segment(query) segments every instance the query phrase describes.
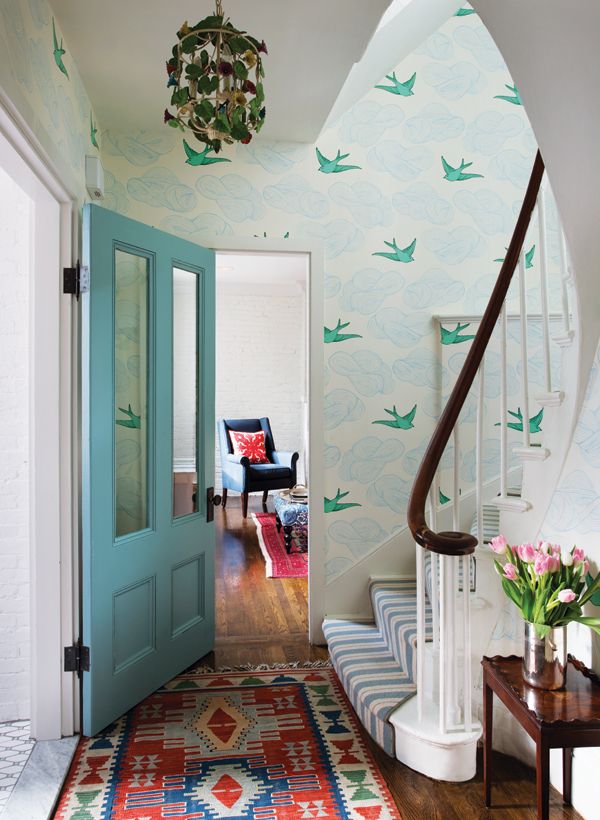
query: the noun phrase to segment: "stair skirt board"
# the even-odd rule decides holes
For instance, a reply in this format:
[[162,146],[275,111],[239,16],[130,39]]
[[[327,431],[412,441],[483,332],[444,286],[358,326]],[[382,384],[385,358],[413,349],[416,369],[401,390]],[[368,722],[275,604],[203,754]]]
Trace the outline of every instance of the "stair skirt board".
[[[323,628],[333,666],[363,725],[376,742],[391,756],[395,755],[394,729],[389,722],[389,717],[399,705],[416,692],[416,584],[414,579],[374,581],[369,588],[375,619],[373,623],[359,623],[346,620],[326,619]],[[426,619],[429,632],[431,628],[431,610],[427,606]]]

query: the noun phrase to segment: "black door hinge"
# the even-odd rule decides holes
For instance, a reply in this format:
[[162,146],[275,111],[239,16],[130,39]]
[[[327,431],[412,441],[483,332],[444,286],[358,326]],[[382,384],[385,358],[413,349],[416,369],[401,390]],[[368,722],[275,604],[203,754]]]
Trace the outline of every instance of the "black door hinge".
[[64,672],[76,672],[80,677],[82,672],[90,670],[90,650],[88,646],[83,646],[80,640],[78,643],[71,646],[64,647]]
[[63,268],[63,293],[74,295],[78,301],[81,293],[86,292],[89,288],[89,272],[87,267],[81,265],[78,259],[75,267]]

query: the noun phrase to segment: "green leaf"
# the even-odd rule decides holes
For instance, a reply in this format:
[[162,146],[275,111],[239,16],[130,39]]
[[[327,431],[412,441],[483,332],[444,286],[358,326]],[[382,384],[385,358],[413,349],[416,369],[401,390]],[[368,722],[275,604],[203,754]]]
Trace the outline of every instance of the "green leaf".
[[534,597],[530,589],[526,588],[523,594],[523,614],[526,620],[533,622],[533,611]]
[[231,128],[231,136],[236,140],[241,140],[247,138],[249,134],[247,127],[241,123],[234,123]]
[[600,618],[584,617],[580,617],[574,620],[578,622],[587,626],[600,635]]
[[230,125],[227,119],[223,115],[218,115],[215,119],[213,124],[215,129],[221,132],[229,134],[230,132]]
[[198,82],[198,87],[201,93],[206,94],[210,94],[212,90],[211,78],[205,75],[203,75]]
[[190,34],[184,38],[181,44],[181,48],[182,52],[188,54],[193,52],[198,45],[198,38],[194,34]]
[[548,625],[541,623],[534,623],[533,624],[538,637],[543,638],[549,633],[552,627]]
[[588,572],[585,578],[587,586],[586,595],[588,600],[595,606],[600,606],[600,572],[595,580],[589,572]]
[[202,74],[202,70],[201,66],[194,63],[186,65],[186,73],[187,77],[192,78],[198,78]]
[[260,107],[265,98],[264,93],[264,88],[262,83],[258,83],[256,86],[256,95],[255,99],[256,99]]
[[208,65],[209,59],[208,53],[206,50],[202,50],[200,54],[201,64],[204,69]]
[[246,67],[242,61],[236,60],[233,64],[234,74],[239,78],[243,80],[247,79],[248,75],[248,71]]
[[181,127],[179,122],[175,119],[172,119],[168,121],[168,125],[171,127],[175,128],[179,128]]
[[252,44],[249,39],[239,36],[229,38],[228,44],[233,52],[237,53],[241,53],[247,50],[252,50]]
[[183,87],[174,91],[171,99],[171,103],[175,106],[180,107],[186,104],[189,100],[189,90],[187,87]]
[[208,100],[204,100],[196,106],[195,109],[195,114],[199,117],[206,122],[210,121],[214,115],[215,111],[213,104]]
[[222,27],[223,21],[223,17],[220,15],[210,15],[198,22],[193,28],[196,29],[211,29],[218,28]]
[[212,92],[217,90],[219,85],[219,79],[216,75],[212,75],[210,79],[210,91]]

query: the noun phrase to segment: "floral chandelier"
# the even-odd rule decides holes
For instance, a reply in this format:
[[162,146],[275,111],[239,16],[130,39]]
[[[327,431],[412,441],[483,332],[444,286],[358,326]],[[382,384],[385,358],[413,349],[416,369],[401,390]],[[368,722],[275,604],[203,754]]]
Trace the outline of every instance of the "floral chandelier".
[[191,131],[198,140],[216,152],[220,151],[223,143],[232,144],[236,142],[249,143],[254,133],[260,131],[265,119],[262,54],[268,53],[265,43],[235,28],[223,12],[221,0],[216,0],[215,14],[207,17],[191,28],[186,21],[177,33],[178,39],[167,62],[168,86],[173,88],[171,103],[176,113],[165,110],[164,121],[172,127]]

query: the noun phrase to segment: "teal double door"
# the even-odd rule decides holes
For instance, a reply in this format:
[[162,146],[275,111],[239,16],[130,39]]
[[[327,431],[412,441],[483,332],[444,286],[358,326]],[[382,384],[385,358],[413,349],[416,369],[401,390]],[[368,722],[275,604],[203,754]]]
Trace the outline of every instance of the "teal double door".
[[89,671],[83,671],[83,734],[95,734],[169,679],[213,649],[214,638],[214,530],[211,487],[214,474],[214,326],[215,292],[214,252],[90,204],[84,211],[84,264],[90,268],[90,289],[82,297],[82,638],[89,651]]

